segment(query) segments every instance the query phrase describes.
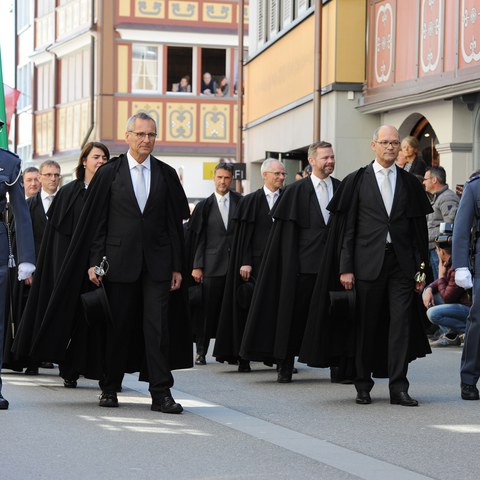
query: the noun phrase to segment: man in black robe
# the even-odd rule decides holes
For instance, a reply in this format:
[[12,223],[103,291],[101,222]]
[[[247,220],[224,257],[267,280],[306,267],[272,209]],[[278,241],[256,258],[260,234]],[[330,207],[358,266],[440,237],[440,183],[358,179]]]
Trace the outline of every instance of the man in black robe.
[[232,218],[241,195],[229,189],[233,178],[233,168],[231,164],[220,163],[215,167],[214,176],[215,192],[196,206],[188,226],[191,250],[192,277],[197,284],[203,284],[202,302],[200,314],[194,313],[195,322],[194,329],[197,353],[195,361],[195,365],[205,365],[210,338],[216,338],[216,333],[229,261],[233,231]]
[[[149,381],[152,400],[152,410],[178,414],[184,409],[171,397],[170,388],[174,383],[170,370],[192,367],[191,337],[181,281],[185,274],[182,219],[189,217],[188,204],[182,187],[174,169],[150,155],[155,144],[156,125],[153,119],[143,112],[130,118],[127,124],[126,140],[130,147],[128,154],[116,158],[99,168],[89,187],[86,202],[70,245],[41,324],[32,341],[31,357],[49,358],[64,362],[69,342],[75,329],[77,302],[88,266],[88,275],[92,283],[99,284],[101,276],[92,264],[99,266],[102,257],[106,256],[110,266],[105,283],[114,322],[108,325],[104,375],[100,383],[102,390],[100,406],[118,407],[116,391],[120,390],[123,373],[140,371],[140,380]],[[138,184],[134,186],[133,177],[137,163],[151,171],[136,170]],[[137,197],[136,187],[144,189]],[[140,171],[144,179],[142,184]]]
[[233,219],[235,227],[233,236],[231,257],[227,276],[214,351],[214,355],[219,362],[239,363],[238,370],[242,372],[250,372],[250,362],[239,358],[239,353],[249,307],[254,284],[259,271],[269,233],[273,224],[273,219],[269,213],[280,195],[280,189],[283,185],[285,177],[285,166],[278,160],[270,158],[263,162],[261,170],[264,186],[256,191],[242,198],[239,202]]
[[308,161],[312,168],[312,175],[288,186],[275,207],[273,214],[275,220],[267,245],[248,316],[240,353],[242,358],[270,363],[279,362],[279,368],[277,381],[282,384],[291,382],[295,357],[299,352],[304,335],[312,292],[319,269],[329,224],[329,214],[326,208],[340,182],[336,179],[330,177],[335,167],[335,158],[331,143],[321,141],[310,145],[308,152]]
[[383,355],[387,369],[380,373],[389,378],[390,404],[416,407],[419,403],[408,394],[407,372],[412,350],[411,334],[416,330],[416,343],[423,343],[425,354],[430,351],[425,333],[415,327],[415,290],[421,293],[425,282],[416,273],[428,264],[428,239],[426,217],[432,210],[421,185],[413,178],[394,164],[400,147],[399,132],[393,126],[383,125],[374,132],[371,148],[375,153],[375,160],[364,169],[360,179],[357,183],[346,216],[339,261],[340,282],[346,290],[351,290],[355,285],[356,307],[355,364],[356,374],[354,383],[357,391],[356,403],[362,405],[371,404],[370,391],[374,384],[372,374],[376,377],[379,364],[378,357]]

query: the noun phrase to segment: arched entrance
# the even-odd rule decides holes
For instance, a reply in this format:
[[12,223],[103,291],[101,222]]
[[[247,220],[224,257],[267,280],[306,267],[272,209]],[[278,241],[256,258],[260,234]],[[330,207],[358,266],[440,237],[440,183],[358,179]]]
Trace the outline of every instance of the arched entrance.
[[435,132],[431,124],[426,117],[418,113],[413,113],[403,122],[399,129],[400,137],[403,138],[409,135],[416,137],[419,142],[419,154],[428,165],[438,165],[440,161],[439,155],[435,148],[439,141]]

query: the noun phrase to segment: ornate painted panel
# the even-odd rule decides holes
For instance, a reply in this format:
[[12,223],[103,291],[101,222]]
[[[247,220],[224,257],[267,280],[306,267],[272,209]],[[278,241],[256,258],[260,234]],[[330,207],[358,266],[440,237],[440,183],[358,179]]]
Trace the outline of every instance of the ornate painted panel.
[[164,19],[166,15],[166,2],[163,0],[140,0],[135,2],[135,17],[144,18],[149,18]]
[[444,37],[443,33],[444,29],[443,18],[443,0],[421,0],[420,24],[419,55],[420,61],[419,76],[425,76],[434,73],[439,73],[443,70],[441,61],[442,57],[442,41]]
[[200,125],[200,142],[229,143],[230,139],[230,106],[227,104],[219,104],[210,103],[206,104],[201,104]]
[[461,0],[460,21],[459,29],[460,33],[459,46],[459,64],[460,68],[478,65],[480,61],[480,0]]
[[376,4],[375,9],[374,26],[375,24],[374,36],[373,81],[374,86],[393,84],[394,45],[394,16],[393,1],[385,1]]
[[199,21],[199,2],[181,1],[169,1],[168,7],[169,11],[168,16],[170,20],[193,21]]
[[197,125],[196,119],[197,115],[197,105],[194,103],[185,103],[169,102],[166,107],[167,111],[166,126],[166,141],[173,142],[196,142],[197,138],[195,126]]
[[209,3],[207,2],[203,4],[203,14],[202,16],[204,21],[215,22],[222,22],[220,23],[228,22],[228,23],[232,22],[233,16],[233,4],[219,3]]

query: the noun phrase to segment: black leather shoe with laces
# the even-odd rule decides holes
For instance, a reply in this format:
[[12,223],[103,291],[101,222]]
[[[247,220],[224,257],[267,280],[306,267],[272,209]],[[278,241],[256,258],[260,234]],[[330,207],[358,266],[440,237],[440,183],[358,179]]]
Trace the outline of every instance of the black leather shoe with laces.
[[461,398],[464,400],[479,400],[479,392],[476,386],[471,384],[461,383]]
[[9,402],[0,394],[0,410],[7,410],[9,406]]
[[117,396],[115,392],[102,392],[101,396],[100,394],[99,406],[104,407],[117,407],[119,406]]
[[164,413],[177,414],[181,413],[183,411],[183,407],[178,403],[176,403],[172,396],[168,395],[163,397],[154,399],[151,406],[151,411],[159,411]]

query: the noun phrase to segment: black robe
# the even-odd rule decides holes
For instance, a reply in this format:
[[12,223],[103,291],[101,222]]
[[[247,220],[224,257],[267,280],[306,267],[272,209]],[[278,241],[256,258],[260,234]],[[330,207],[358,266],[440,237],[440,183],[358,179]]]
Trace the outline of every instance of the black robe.
[[268,239],[259,274],[256,283],[240,350],[240,356],[244,359],[263,362],[267,364],[275,363],[286,358],[290,336],[290,330],[294,308],[296,286],[299,269],[299,230],[310,226],[310,215],[312,188],[311,179],[306,178],[288,186],[282,195],[281,201],[277,202],[272,210],[272,214],[275,220]]
[[[108,173],[102,176],[95,175],[88,189],[86,201],[63,262],[55,282],[53,290],[44,311],[38,309],[36,313],[35,329],[29,339],[16,338],[14,349],[20,353],[28,352],[32,358],[46,359],[60,363],[68,359],[67,352],[71,339],[78,327],[78,323],[81,317],[77,314],[79,306],[79,297],[88,281],[89,256],[90,246],[99,222],[99,216],[109,198],[110,187],[121,162],[115,158],[99,168],[107,169]],[[188,368],[193,364],[191,340],[186,303],[185,288],[171,293],[169,305],[170,313],[169,318],[170,340],[171,345],[170,354],[171,369]],[[189,218],[188,203],[175,171],[163,162],[159,162],[169,193],[171,214],[175,219]],[[132,353],[127,372],[141,371],[141,381],[149,378],[144,359],[143,344]],[[178,224],[179,236],[183,239],[183,229],[179,220]],[[143,339],[140,333],[136,338]],[[181,276],[185,278],[185,270]]]
[[[299,356],[299,361],[315,367],[339,366],[346,369],[345,373],[350,377],[353,373],[351,369],[355,353],[355,318],[347,317],[332,322],[329,294],[332,291],[345,291],[339,281],[339,260],[346,220],[349,211],[354,205],[357,189],[363,177],[365,167],[346,177],[336,192],[328,207],[332,215],[326,245],[326,253],[322,259],[321,274],[318,275],[311,303],[304,337]],[[416,236],[416,244],[424,247],[417,258],[418,265],[428,259],[428,235],[425,225],[425,216],[431,208],[427,198],[421,190],[410,188],[408,210],[413,222],[414,230],[411,234]],[[412,304],[409,350],[409,361],[422,357],[431,352],[415,300]],[[378,332],[377,350],[375,354],[373,377],[387,378],[387,348],[388,318],[386,318],[382,328]],[[409,181],[416,182],[415,178],[406,175],[405,187],[409,189]]]
[[[263,250],[256,252],[255,257],[262,257],[273,222],[270,215],[268,215],[268,228],[262,228],[255,223],[260,215],[265,215],[264,206],[268,211],[268,207],[263,186],[262,188],[242,198],[238,203],[233,221],[235,222],[231,253],[224,294],[213,355],[218,362],[224,362],[235,363],[239,357],[239,353],[248,313],[248,308],[240,306],[237,300],[237,289],[245,283],[239,273],[241,266],[247,264],[252,266],[251,278],[250,282],[254,282],[260,266],[257,258],[253,258],[253,241],[255,236],[257,249],[262,239],[264,240]],[[250,258],[246,264],[246,257]],[[244,299],[248,304],[248,297]]]

